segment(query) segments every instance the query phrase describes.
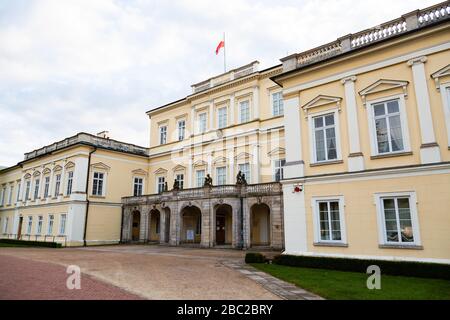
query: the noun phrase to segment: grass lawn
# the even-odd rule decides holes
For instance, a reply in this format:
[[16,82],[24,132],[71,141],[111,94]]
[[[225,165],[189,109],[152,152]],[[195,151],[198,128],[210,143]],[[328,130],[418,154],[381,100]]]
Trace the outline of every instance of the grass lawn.
[[330,270],[305,268],[285,266],[273,264],[250,264],[258,269],[285,281],[292,283],[304,289],[317,294],[327,299],[358,299],[362,300],[383,299],[409,299],[420,299],[429,300],[433,299],[450,300],[450,281],[446,280],[384,275],[381,275],[381,290],[371,290],[367,289],[366,282],[369,275],[361,273]]

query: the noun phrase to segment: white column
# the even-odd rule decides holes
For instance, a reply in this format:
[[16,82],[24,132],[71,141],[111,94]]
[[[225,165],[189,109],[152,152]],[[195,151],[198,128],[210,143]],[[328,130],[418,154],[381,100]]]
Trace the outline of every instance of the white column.
[[252,175],[250,183],[259,183],[260,179],[259,174],[260,176],[260,169],[259,171],[260,166],[259,162],[260,160],[259,153],[259,149],[260,149],[258,144],[255,144],[253,147],[253,155],[252,160],[253,158],[253,163],[251,164],[252,172],[253,170]]
[[300,108],[298,95],[284,100],[284,114],[285,134],[286,162],[284,170],[284,178],[292,178],[304,176],[304,164],[302,156],[301,127]]
[[187,182],[185,188],[191,188],[193,187],[192,180],[192,158],[190,155],[188,162],[187,160],[188,165],[187,170]]
[[358,118],[356,98],[355,87],[354,81],[356,81],[356,76],[351,76],[341,80],[341,82],[344,86],[345,92],[345,103],[346,107],[347,123],[349,142],[349,149],[350,153],[348,157],[348,171],[359,171],[364,170],[364,160],[363,155],[361,151],[359,133]]
[[253,89],[253,107],[254,119],[258,119],[260,117],[260,113],[259,96],[259,87],[257,86],[256,85]]
[[88,167],[88,157],[79,157],[74,160],[75,165],[72,185],[72,189],[71,200],[86,201],[86,187]]
[[427,84],[427,79],[425,71],[424,64],[428,59],[424,56],[409,60],[408,65],[412,68],[417,107],[421,134],[421,163],[427,163],[440,162],[441,160],[439,147],[436,142],[431,111],[431,107]]
[[194,135],[196,131],[195,128],[195,109],[193,106],[191,109],[191,135]]
[[234,125],[235,123],[235,101],[234,94],[231,94],[230,97],[229,115],[229,121],[228,125]]
[[210,101],[209,110],[209,130],[213,130],[214,128],[214,106],[213,101]]
[[152,138],[151,140],[152,134],[152,120],[150,116],[149,117],[149,142],[148,146],[151,147],[152,145]]

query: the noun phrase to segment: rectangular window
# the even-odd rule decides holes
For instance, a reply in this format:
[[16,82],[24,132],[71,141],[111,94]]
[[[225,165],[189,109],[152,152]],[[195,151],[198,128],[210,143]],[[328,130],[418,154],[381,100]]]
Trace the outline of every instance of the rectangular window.
[[8,205],[11,205],[12,203],[12,197],[14,189],[14,186],[11,184],[9,188],[8,199]]
[[93,177],[93,187],[92,194],[98,196],[102,196],[103,194],[103,193],[104,173],[96,172],[94,172]]
[[378,153],[380,154],[403,151],[404,149],[404,142],[402,132],[402,126],[399,105],[399,99],[373,104],[373,112],[375,124],[376,138],[376,145]]
[[272,99],[273,115],[276,116],[283,115],[284,113],[284,108],[283,101],[282,92],[279,92],[272,94]]
[[160,127],[159,128],[159,132],[160,144],[163,145],[161,144],[166,144],[167,142],[167,126],[162,126]]
[[143,178],[134,177],[134,182],[133,195],[136,196],[141,196],[143,192]]
[[245,163],[243,164],[239,164],[238,167],[239,171],[241,171],[241,173],[245,175],[245,178],[248,183],[250,183],[251,179],[250,173],[250,167],[249,163]]
[[240,102],[239,106],[240,114],[240,123],[244,123],[249,121],[250,119],[250,115],[249,100]]
[[158,177],[158,181],[157,186],[158,193],[162,193],[165,189],[165,177]]
[[318,208],[319,220],[320,236],[319,241],[335,241],[342,242],[340,212],[339,201],[334,200],[330,201],[317,201]]
[[205,170],[197,170],[196,173],[196,186],[199,187],[203,187],[204,183],[205,175]]
[[285,159],[280,159],[278,160],[274,160],[274,179],[275,181],[279,181],[283,179],[283,168],[285,164]]
[[72,191],[73,177],[73,171],[69,171],[71,172],[68,172],[67,189],[66,192],[67,190],[67,195],[71,195]]
[[177,174],[176,176],[176,180],[177,180],[179,184],[179,188],[182,189],[184,188],[184,174]]
[[26,180],[26,185],[25,200],[29,200],[30,194],[31,182],[29,179],[27,182]]
[[335,121],[334,114],[330,114],[326,115],[313,117],[314,135],[314,148],[315,160],[316,162],[333,160],[337,159],[336,132],[335,125]]
[[222,107],[218,109],[218,128],[225,128],[227,125],[227,107]]
[[5,220],[4,226],[3,233],[7,233],[8,231],[8,227],[9,217],[6,217]]
[[49,215],[48,226],[47,234],[50,235],[54,234],[53,233],[54,215]]
[[185,120],[182,120],[178,121],[178,141],[181,141],[185,139],[185,126],[186,128]]
[[39,191],[40,179],[36,179],[35,182],[34,197],[33,199],[38,199],[39,197]]
[[6,192],[6,187],[2,188],[2,191],[0,195],[0,206],[3,206],[4,204],[4,200]]
[[206,132],[207,124],[207,118],[206,113],[202,113],[198,115],[198,123],[199,133],[203,133]]
[[387,197],[385,198],[381,198],[382,209],[384,217],[385,235],[385,239],[387,243],[410,243],[414,242],[414,235],[411,215],[410,202],[410,197]]
[[32,226],[33,218],[32,216],[28,216],[27,234],[29,234],[30,235],[32,231]]
[[38,220],[37,231],[36,233],[40,235],[42,232],[43,216],[38,216]]
[[21,185],[20,180],[17,184],[17,190],[16,197],[16,201],[17,203],[20,199]]
[[49,195],[50,179],[50,177],[45,177],[44,188],[44,198],[47,198]]
[[67,216],[66,214],[61,214],[60,221],[59,234],[61,235],[65,235],[66,224],[66,220]]
[[226,167],[220,167],[216,168],[217,185],[225,185],[226,183]]
[[61,174],[57,174],[56,177],[55,187],[55,191],[54,196],[56,197],[58,196],[60,192],[61,178]]

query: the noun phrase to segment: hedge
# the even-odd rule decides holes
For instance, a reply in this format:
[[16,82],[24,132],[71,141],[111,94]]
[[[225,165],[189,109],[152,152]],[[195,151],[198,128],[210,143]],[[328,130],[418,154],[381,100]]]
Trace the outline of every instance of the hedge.
[[62,247],[61,243],[54,242],[34,241],[23,240],[11,239],[0,239],[0,243],[13,244],[23,245],[28,246],[45,247],[56,248],[60,248]]
[[266,262],[266,259],[264,255],[260,253],[259,253],[249,252],[251,253],[247,253],[245,257],[245,263],[262,263]]
[[301,256],[289,255],[279,255],[274,257],[273,262],[274,264],[298,267],[325,269],[330,269],[334,270],[358,272],[366,273],[367,267],[371,265],[375,265],[380,266],[381,274],[392,275],[417,277],[428,278],[437,278],[450,280],[450,265],[431,263],[399,261],[372,260],[366,259],[337,258],[327,257]]

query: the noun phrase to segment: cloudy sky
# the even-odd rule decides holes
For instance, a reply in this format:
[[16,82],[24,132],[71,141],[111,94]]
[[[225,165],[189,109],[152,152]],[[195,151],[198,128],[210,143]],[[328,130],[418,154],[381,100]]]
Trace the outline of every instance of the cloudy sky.
[[254,60],[260,60],[262,69],[277,64],[281,57],[326,43],[346,34],[359,31],[397,17],[404,13],[434,4],[439,0],[319,0],[256,1],[232,0],[223,1],[191,0],[168,1],[144,0],[0,0],[0,166],[10,166],[22,160],[24,153],[82,131],[93,133],[109,129],[112,138],[148,147],[148,123],[145,111],[185,96],[190,93],[190,85],[223,72],[222,56],[215,57],[215,48],[226,31],[227,67],[234,68]]

